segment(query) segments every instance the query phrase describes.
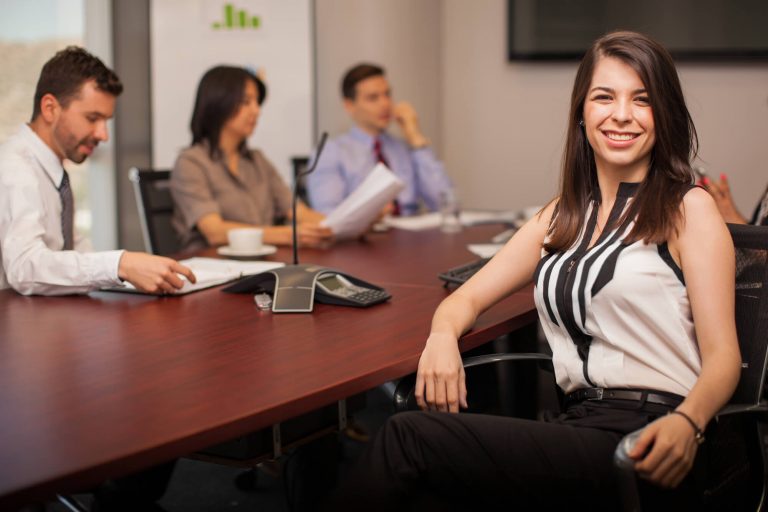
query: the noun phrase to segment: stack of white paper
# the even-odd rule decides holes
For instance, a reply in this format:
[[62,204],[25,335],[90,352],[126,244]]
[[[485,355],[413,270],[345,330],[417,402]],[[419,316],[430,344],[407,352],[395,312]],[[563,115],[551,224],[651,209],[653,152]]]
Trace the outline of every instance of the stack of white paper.
[[195,274],[198,282],[194,285],[185,281],[185,287],[181,291],[188,287],[197,289],[201,285],[205,287],[204,283],[209,283],[208,286],[212,286],[236,279],[244,276],[256,274],[284,266],[283,262],[259,261],[238,261],[212,258],[196,257],[180,261],[180,263],[190,268]]
[[378,217],[385,206],[394,200],[399,192],[404,188],[404,183],[384,165],[379,162],[362,183],[335,209],[326,218],[322,224],[332,229],[337,239],[352,238],[365,232]]
[[[516,226],[520,223],[519,219],[520,213],[513,211],[486,211],[470,210],[461,212],[459,217],[460,223],[464,226],[471,226],[483,224],[498,223],[512,224]],[[398,229],[413,231],[417,231],[429,229],[434,229],[440,227],[443,218],[439,212],[432,212],[419,215],[407,217],[388,217],[384,220],[388,226]]]
[[483,211],[472,210],[468,211],[461,211],[460,218],[462,225],[469,226],[492,223],[504,223],[516,225],[517,222],[520,217],[520,212],[516,211]]
[[487,244],[468,244],[467,247],[468,250],[479,257],[484,258],[491,258],[505,245],[503,244],[485,243]]
[[[284,266],[282,262],[256,261],[236,261],[212,258],[197,257],[178,261],[192,270],[196,278],[196,284],[189,283],[184,276],[180,276],[184,283],[183,287],[175,292],[176,295],[189,293],[232,281],[244,276],[256,274]],[[127,281],[123,286],[107,289],[104,291],[119,291],[141,293]]]
[[429,229],[434,229],[440,227],[441,223],[441,214],[436,212],[417,215],[398,217],[385,217],[385,224],[393,228],[411,231],[419,231]]

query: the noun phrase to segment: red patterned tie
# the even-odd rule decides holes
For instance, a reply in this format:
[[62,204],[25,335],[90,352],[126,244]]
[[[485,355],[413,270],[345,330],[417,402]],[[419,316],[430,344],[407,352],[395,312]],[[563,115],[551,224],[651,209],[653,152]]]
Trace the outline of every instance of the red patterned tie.
[[[389,165],[383,153],[382,148],[381,139],[377,137],[374,141],[373,152],[374,150],[374,156],[377,162],[383,164],[389,168]],[[395,199],[392,204],[393,206],[393,211],[390,213],[394,216],[400,216],[400,208],[397,199]]]
[[382,163],[389,168],[389,165],[383,153],[382,148],[381,139],[377,137],[374,141],[374,145],[373,149],[375,158],[377,162]]

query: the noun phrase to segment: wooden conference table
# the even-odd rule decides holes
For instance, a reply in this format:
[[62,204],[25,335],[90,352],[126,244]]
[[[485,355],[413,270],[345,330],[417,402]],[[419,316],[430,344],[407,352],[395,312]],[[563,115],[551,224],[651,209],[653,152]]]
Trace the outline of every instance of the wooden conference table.
[[[160,297],[100,292],[85,296],[55,297],[23,297],[10,290],[0,291],[0,510],[12,509],[34,500],[50,498],[55,492],[68,492],[135,471],[280,422],[415,371],[435,307],[448,294],[435,274],[474,258],[465,248],[467,242],[483,242],[502,228],[483,225],[452,236],[435,231],[417,232],[395,231],[371,235],[367,241],[338,244],[330,250],[301,250],[301,260],[340,269],[385,287],[394,296],[388,303],[363,310],[316,304],[314,314],[276,314],[258,311],[251,295],[228,295],[215,288],[179,297]],[[529,289],[511,296],[482,316],[473,330],[461,339],[461,350],[468,350],[536,320],[532,296]],[[289,262],[290,251],[282,248],[272,259]]]

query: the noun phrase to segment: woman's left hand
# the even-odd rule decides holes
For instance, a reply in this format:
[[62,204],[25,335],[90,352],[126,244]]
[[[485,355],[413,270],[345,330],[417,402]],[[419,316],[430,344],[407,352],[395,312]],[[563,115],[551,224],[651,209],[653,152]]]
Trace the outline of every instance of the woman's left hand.
[[669,414],[649,424],[642,432],[629,456],[638,461],[634,467],[640,476],[662,487],[669,488],[675,488],[680,484],[692,467],[698,446],[693,429],[685,418],[676,414]]

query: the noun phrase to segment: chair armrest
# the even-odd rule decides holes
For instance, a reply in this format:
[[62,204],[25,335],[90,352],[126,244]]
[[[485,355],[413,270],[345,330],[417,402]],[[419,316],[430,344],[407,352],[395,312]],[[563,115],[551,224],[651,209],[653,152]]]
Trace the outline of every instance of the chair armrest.
[[644,429],[644,428],[632,432],[624,436],[619,442],[614,452],[613,460],[617,470],[618,476],[618,482],[621,498],[623,512],[638,512],[641,510],[639,494],[634,467],[634,461],[630,458],[628,454],[632,449],[637,439]]
[[[464,368],[468,368],[485,365],[511,361],[520,362],[542,362],[546,364],[548,369],[551,369],[551,356],[543,353],[498,353],[469,357],[463,360],[463,364]],[[416,374],[410,374],[399,381],[395,389],[393,397],[393,404],[396,413],[411,410],[415,410],[418,408],[415,401],[414,392],[416,378]]]
[[722,416],[727,416],[737,414],[750,414],[765,415],[768,411],[768,403],[763,402],[759,404],[731,404],[727,405],[717,413],[717,417]]
[[498,353],[494,354],[490,354],[470,357],[463,359],[463,364],[464,368],[468,368],[488,364],[492,364],[509,361],[537,361],[548,362],[550,367],[552,359],[551,355],[540,353]]
[[[614,462],[616,466],[622,470],[628,468],[633,473],[632,465],[627,463],[629,459],[627,453],[634,444],[634,440],[631,440],[632,435],[636,438],[643,429],[640,429],[624,436],[618,444],[614,453]],[[716,417],[727,416],[739,414],[754,414],[763,415],[768,413],[768,403],[762,403],[760,404],[731,404],[727,405],[717,413]]]
[[[614,464],[618,470],[624,512],[640,510],[640,502],[633,463],[627,454],[632,448],[636,439],[643,429],[640,429],[624,436],[619,442],[614,452]],[[764,402],[760,404],[729,404],[719,411],[716,417],[744,414],[766,415],[768,411],[768,403]]]

